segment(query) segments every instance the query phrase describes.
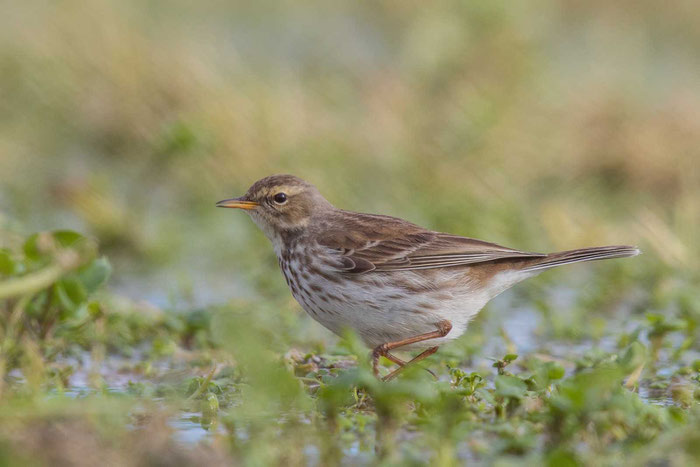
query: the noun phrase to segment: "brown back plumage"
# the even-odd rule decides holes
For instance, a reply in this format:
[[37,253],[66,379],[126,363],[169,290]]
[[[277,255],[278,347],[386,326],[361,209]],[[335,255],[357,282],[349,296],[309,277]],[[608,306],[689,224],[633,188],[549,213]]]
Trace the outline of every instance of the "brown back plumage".
[[312,234],[318,243],[329,248],[340,251],[343,257],[342,268],[345,272],[354,273],[400,271],[462,266],[504,259],[545,258],[544,254],[525,252],[470,238],[427,230],[409,222],[394,217],[373,215],[336,210],[335,215],[319,225]]
[[527,271],[535,271],[576,262],[633,256],[640,252],[636,247],[624,246],[595,247],[549,254],[526,252],[471,238],[427,230],[409,222],[394,217],[365,214],[336,210],[336,215],[324,222],[313,235],[321,245],[341,252],[343,259],[340,267],[344,272],[355,273],[400,271],[455,267],[499,261],[513,260],[513,268]]

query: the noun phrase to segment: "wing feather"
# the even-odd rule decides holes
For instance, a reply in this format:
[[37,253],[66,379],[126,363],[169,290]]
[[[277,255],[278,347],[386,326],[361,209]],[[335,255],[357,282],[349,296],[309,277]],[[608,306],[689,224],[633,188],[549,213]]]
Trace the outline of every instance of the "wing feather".
[[495,244],[460,236],[426,230],[409,222],[391,217],[349,213],[345,210],[342,220],[342,229],[326,229],[315,234],[319,244],[328,248],[335,256],[338,270],[349,273],[420,270],[447,267],[455,267],[505,259],[514,259],[544,257],[544,254],[527,252],[511,249]]

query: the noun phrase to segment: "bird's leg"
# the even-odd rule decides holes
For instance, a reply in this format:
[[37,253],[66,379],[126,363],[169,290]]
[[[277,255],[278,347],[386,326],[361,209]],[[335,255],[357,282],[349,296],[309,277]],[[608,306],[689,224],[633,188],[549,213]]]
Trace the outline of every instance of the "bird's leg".
[[390,356],[389,352],[394,349],[431,339],[443,337],[447,335],[452,328],[451,322],[444,320],[436,323],[437,330],[397,341],[389,342],[380,345],[375,348],[372,353],[373,371],[376,377],[379,378],[379,370],[378,366],[379,358],[383,356],[400,365],[400,368],[389,374],[386,378],[391,379],[408,364],[422,360],[436,351],[438,347],[433,347],[427,350],[408,362],[398,362],[396,357]]
[[[423,358],[417,359],[417,357],[413,359],[408,362],[404,361],[393,355],[387,352],[384,356],[386,358],[402,367],[408,364],[422,359]],[[437,380],[437,375],[433,371],[428,368],[423,368]],[[384,377],[383,380],[386,382],[388,377]],[[398,370],[394,372],[398,375]],[[428,356],[427,354],[423,359],[424,358]],[[435,349],[437,350],[437,346]]]
[[[401,366],[382,378],[382,381],[386,382],[391,380],[395,378],[398,374],[404,370],[408,364],[412,364],[424,359],[438,351],[439,346],[435,346],[428,349],[424,351],[409,361],[405,365]],[[428,370],[426,371],[430,372],[435,378],[435,374]]]
[[373,370],[375,377],[380,378],[378,366],[379,358],[383,356],[394,363],[398,364],[401,368],[408,363],[404,361],[386,351],[382,353],[381,345],[373,350],[372,354]]
[[388,352],[384,353],[384,357],[400,366],[403,366],[407,364],[407,362],[402,360]]

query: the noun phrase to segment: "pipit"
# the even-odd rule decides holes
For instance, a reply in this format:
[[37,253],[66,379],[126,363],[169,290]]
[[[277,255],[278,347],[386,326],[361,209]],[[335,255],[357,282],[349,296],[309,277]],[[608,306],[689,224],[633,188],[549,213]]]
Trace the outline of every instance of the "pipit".
[[[578,249],[547,254],[525,252],[470,238],[429,230],[396,217],[352,212],[336,208],[310,183],[291,175],[273,175],[255,182],[243,197],[219,201],[216,206],[244,209],[272,243],[286,281],[294,297],[310,316],[337,335],[350,328],[371,348],[374,374],[379,377],[378,361],[382,355],[399,366],[382,379],[390,380],[409,364],[417,362],[436,352],[439,346],[462,335],[469,322],[488,301],[517,283],[555,266],[585,261],[636,256],[640,251],[634,246],[608,246]],[[424,349],[407,363],[391,353],[395,349]]]

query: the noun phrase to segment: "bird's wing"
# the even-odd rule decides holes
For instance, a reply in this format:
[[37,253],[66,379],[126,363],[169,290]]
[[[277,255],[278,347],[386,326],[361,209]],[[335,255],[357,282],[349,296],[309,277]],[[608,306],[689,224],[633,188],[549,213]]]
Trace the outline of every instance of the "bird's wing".
[[469,238],[426,230],[403,220],[385,216],[357,215],[359,216],[344,219],[343,229],[330,229],[317,234],[318,243],[333,251],[334,267],[339,270],[350,273],[364,273],[372,271],[401,271],[460,266],[502,259],[532,258],[543,257],[543,254],[524,252]]

